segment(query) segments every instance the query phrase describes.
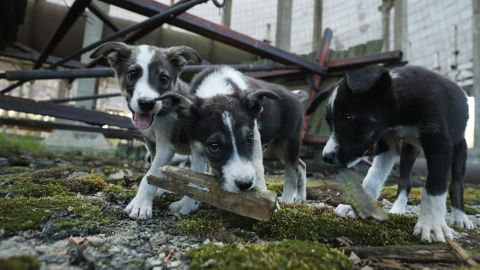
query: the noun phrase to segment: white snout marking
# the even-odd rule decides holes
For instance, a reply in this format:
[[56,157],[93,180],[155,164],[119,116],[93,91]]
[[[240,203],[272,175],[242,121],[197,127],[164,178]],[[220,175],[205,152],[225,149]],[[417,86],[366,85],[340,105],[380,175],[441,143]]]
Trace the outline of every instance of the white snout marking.
[[338,144],[336,139],[336,135],[334,131],[333,131],[330,136],[323,150],[322,154],[324,157],[330,154],[335,153],[338,151]]
[[[137,81],[135,85],[130,105],[132,109],[136,112],[142,112],[138,104],[138,100],[152,100],[159,97],[159,93],[154,90],[150,85],[148,81],[149,75],[149,65],[154,55],[154,51],[150,49],[148,45],[141,45],[136,48],[138,49],[136,59],[136,63],[141,66],[142,72],[141,77]],[[162,106],[162,101],[157,101],[153,110],[155,113],[161,110]]]
[[223,166],[222,171],[225,182],[224,181],[223,187],[226,191],[233,192],[238,192],[241,190],[236,186],[235,181],[242,182],[246,183],[251,180],[252,181],[251,188],[255,187],[258,179],[253,161],[245,159],[239,156],[237,147],[236,142],[233,131],[233,120],[229,112],[224,112],[222,115],[223,121],[230,135],[233,149],[232,154],[230,158],[227,163]]

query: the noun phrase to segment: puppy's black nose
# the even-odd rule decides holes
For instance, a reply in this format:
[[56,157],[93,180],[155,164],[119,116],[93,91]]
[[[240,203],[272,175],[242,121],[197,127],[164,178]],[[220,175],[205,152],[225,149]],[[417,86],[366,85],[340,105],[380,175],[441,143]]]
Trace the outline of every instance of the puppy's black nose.
[[243,190],[241,191],[247,190],[252,187],[253,181],[249,181],[245,182],[241,181],[235,181],[235,185],[241,190]]
[[155,104],[155,100],[145,99],[138,99],[137,101],[140,109],[145,112],[149,112],[150,111],[154,108]]
[[333,152],[329,153],[324,153],[322,156],[324,161],[330,164],[332,164],[334,161],[335,157],[335,153]]

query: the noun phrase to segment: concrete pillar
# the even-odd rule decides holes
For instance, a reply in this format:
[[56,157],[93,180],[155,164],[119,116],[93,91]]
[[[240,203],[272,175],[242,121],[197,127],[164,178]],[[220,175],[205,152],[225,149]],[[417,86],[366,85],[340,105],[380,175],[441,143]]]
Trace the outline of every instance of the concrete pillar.
[[473,57],[473,89],[472,93],[474,97],[475,101],[475,106],[474,141],[474,150],[476,153],[480,153],[480,0],[472,0],[473,14],[473,51],[472,49]]
[[[103,26],[103,22],[99,19],[92,13],[89,11],[85,12],[86,18],[86,22],[84,32],[83,42],[82,43],[84,47],[102,38]],[[79,79],[78,82],[77,96],[95,95],[96,91],[96,79],[92,78],[93,79],[87,78],[89,79]],[[95,109],[95,100],[86,100],[84,101],[77,101],[75,106],[82,107],[88,109]],[[95,1],[95,4],[108,15],[109,5],[99,1]],[[89,58],[90,52],[88,52],[82,55],[81,60],[84,63],[88,63],[91,59]]]
[[394,0],[394,50],[402,50],[404,54],[402,58],[407,59],[408,43],[408,35],[407,12],[407,0]]
[[276,46],[284,50],[288,51],[290,50],[291,30],[292,8],[292,4],[293,0],[278,0],[277,5],[277,16],[276,39]]
[[224,0],[226,1],[225,6],[222,11],[222,24],[224,27],[229,28],[231,27],[231,21],[232,5],[232,1],[234,0]]
[[390,25],[391,15],[390,17],[392,6],[393,8],[393,0],[383,0],[381,5],[380,10],[382,13],[382,34],[383,46],[382,50],[385,52],[390,50]]
[[322,20],[323,4],[323,0],[314,0],[314,21],[313,38],[312,47],[313,45],[312,51],[316,52],[318,51],[320,47],[323,29],[322,28]]

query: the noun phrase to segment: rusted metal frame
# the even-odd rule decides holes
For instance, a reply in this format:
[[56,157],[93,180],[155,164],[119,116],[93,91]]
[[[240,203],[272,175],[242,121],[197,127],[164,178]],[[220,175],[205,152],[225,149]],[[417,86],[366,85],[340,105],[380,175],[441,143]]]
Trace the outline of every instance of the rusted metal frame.
[[[40,53],[35,51],[27,52],[18,50],[13,48],[8,47],[3,50],[0,50],[0,56],[28,61],[35,62],[38,60]],[[70,60],[62,65],[63,67],[72,68],[81,68],[86,67],[85,64],[75,60]],[[54,56],[49,56],[45,62],[45,63],[50,64],[60,60],[61,58]]]
[[[73,25],[76,21],[83,13],[86,7],[92,0],[76,0],[69,9],[66,15],[57,29],[39,56],[32,69],[38,69],[44,64],[48,57],[61,41],[65,35],[65,34]],[[27,81],[19,81],[1,90],[0,94],[4,94],[14,89],[19,86],[23,85]],[[62,64],[66,63],[67,61],[63,63]]]
[[53,69],[62,64],[81,55],[86,52],[91,50],[106,42],[111,41],[124,36],[130,33],[138,30],[144,27],[149,27],[155,25],[157,26],[181,14],[187,10],[201,3],[209,1],[207,0],[190,0],[190,1],[177,5],[171,7],[167,9],[163,12],[155,15],[148,19],[139,23],[132,25],[112,34],[81,49],[74,52],[61,60],[57,62],[52,64],[48,69]]
[[[154,25],[158,25],[182,13],[196,5],[200,3],[208,1],[209,0],[192,0],[173,6],[160,14],[158,14],[144,21],[126,28],[114,33],[109,36],[91,44],[81,49],[76,51],[68,56],[50,65],[48,69],[53,69],[95,48],[104,43],[126,35],[143,27],[148,27]],[[19,81],[0,91],[0,95],[6,93],[25,83],[27,81]],[[76,0],[79,1],[88,1],[86,0]],[[34,65],[34,69],[36,69],[35,67],[37,63]]]
[[[298,55],[279,49],[268,44],[219,25],[192,15],[185,13],[169,21],[170,24],[203,36],[255,54],[278,62],[283,64],[292,65],[296,65],[303,69],[322,75],[326,75],[326,68],[310,61]],[[152,16],[157,13],[165,11],[169,6],[154,1],[134,0],[103,0],[101,1],[147,16]]]
[[[322,41],[320,47],[318,59],[318,63],[323,66],[324,66],[328,59],[328,55],[333,34],[331,29],[327,28],[324,31]],[[311,88],[309,92],[309,97],[305,108],[309,108],[314,99],[316,95],[320,85],[322,77],[318,74],[314,74],[313,79],[311,83]],[[304,118],[303,129],[302,127],[301,136],[302,140],[304,139],[310,125],[310,116],[306,115]]]
[[90,132],[101,133],[108,138],[117,138],[130,140],[133,139],[143,140],[143,136],[136,130],[123,129],[103,128],[99,127],[67,124],[58,123],[54,122],[24,119],[4,118],[0,118],[0,125],[17,126],[23,129],[38,131],[45,131],[49,132],[55,129],[70,130]]
[[97,5],[92,2],[88,4],[88,9],[98,18],[107,26],[113,31],[115,32],[119,31],[119,29],[113,22],[106,13],[101,10]]
[[[41,70],[19,71],[5,71],[5,73],[0,73],[0,78],[4,78],[8,80],[38,80],[61,79],[88,78],[113,77],[115,72],[110,68],[95,68],[93,69],[85,69],[63,70]],[[281,66],[269,64],[258,65],[252,64],[242,64],[238,65],[229,65],[232,67],[240,71],[244,72],[267,71],[271,71],[275,70],[282,71],[298,71],[299,69],[294,66]],[[215,65],[189,65],[184,68],[183,73],[190,74],[196,73],[206,68],[214,66]]]
[[133,125],[130,118],[114,115],[108,113],[69,106],[65,106],[47,102],[38,102],[33,100],[9,96],[7,95],[0,95],[0,109],[43,115],[59,118],[83,122],[93,125],[99,125],[101,126],[106,125],[119,127],[123,128],[134,129]]

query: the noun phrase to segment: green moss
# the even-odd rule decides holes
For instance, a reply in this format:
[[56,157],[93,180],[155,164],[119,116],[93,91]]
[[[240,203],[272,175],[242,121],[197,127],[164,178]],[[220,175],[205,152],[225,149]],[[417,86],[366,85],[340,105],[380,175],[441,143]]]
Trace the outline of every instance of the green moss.
[[94,231],[101,229],[102,226],[110,226],[113,221],[117,220],[120,214],[120,210],[113,209],[97,199],[87,198],[82,198],[75,196],[52,196],[54,197],[0,199],[0,228],[8,232],[12,232],[33,229],[40,229],[41,225],[48,220],[51,220],[53,225],[60,229],[70,229],[75,228],[75,230]]
[[8,193],[14,197],[35,197],[35,198],[52,196],[57,195],[68,195],[68,190],[64,187],[60,185],[52,183],[42,184],[35,183],[31,182],[23,183],[14,184],[7,186],[3,191]]
[[296,206],[286,206],[275,213],[270,221],[260,222],[254,226],[254,230],[262,237],[273,240],[292,239],[335,242],[338,237],[345,237],[349,239],[356,245],[389,245],[418,243],[417,238],[412,235],[414,226],[416,221],[416,217],[395,215],[389,215],[389,219],[386,223],[377,225],[364,223],[362,221],[338,217],[330,209],[316,209],[303,206]]
[[478,209],[471,207],[467,206],[466,205],[464,209],[466,214],[469,215],[473,215],[480,214],[480,211]]
[[220,235],[226,234],[223,218],[219,211],[212,211],[201,209],[191,216],[183,219],[178,222],[177,227],[180,233],[197,235],[206,236],[210,238],[214,238],[218,239]]
[[104,193],[107,200],[107,201],[117,203],[123,204],[127,203],[132,199],[135,197],[138,188],[136,186],[128,188],[124,187],[125,186],[109,184],[103,189],[103,193]]
[[260,269],[264,270],[275,269],[333,269],[352,269],[352,265],[347,257],[342,253],[319,243],[303,241],[284,241],[275,243],[236,245],[226,245],[222,247],[210,244],[187,252],[187,256],[190,260],[190,269],[194,270],[197,269],[246,269],[251,270]]
[[8,167],[0,168],[0,173],[1,175],[12,174],[16,174],[28,172],[32,171],[33,169],[29,167],[23,166],[10,166],[12,167]]
[[40,269],[40,264],[37,258],[32,256],[19,256],[15,257],[12,257],[4,259],[0,259],[0,270],[33,270]]
[[21,153],[26,152],[34,154],[45,154],[48,152],[45,146],[41,143],[41,139],[36,137],[30,136],[1,133],[0,134],[0,145],[2,146],[0,149],[0,156],[10,155],[14,153]]
[[92,173],[78,178],[65,180],[65,184],[71,192],[77,192],[83,194],[93,194],[102,190],[107,186],[106,177],[102,174],[96,173]]

